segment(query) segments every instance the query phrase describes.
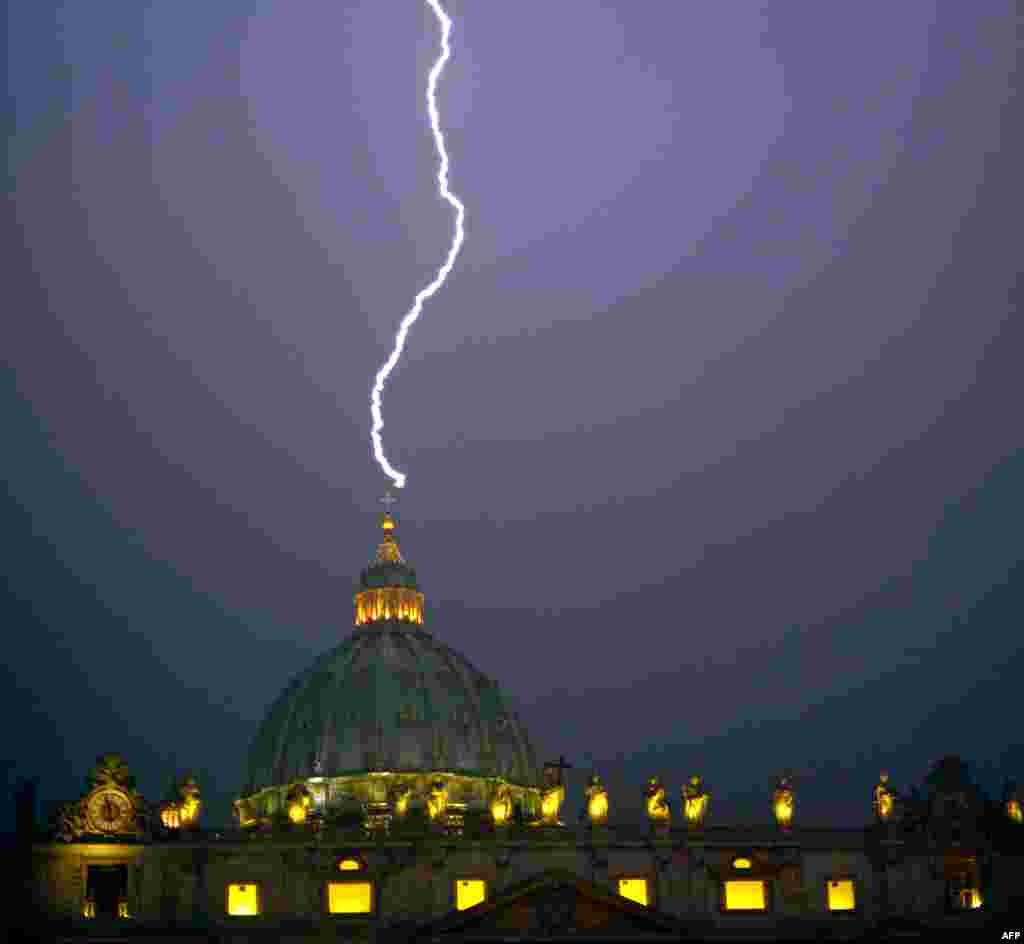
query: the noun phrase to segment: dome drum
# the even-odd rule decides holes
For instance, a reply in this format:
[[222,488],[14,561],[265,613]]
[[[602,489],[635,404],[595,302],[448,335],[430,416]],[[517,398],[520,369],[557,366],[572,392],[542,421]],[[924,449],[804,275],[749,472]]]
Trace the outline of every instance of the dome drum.
[[423,621],[424,594],[414,589],[403,587],[381,587],[361,590],[355,594],[355,625],[360,626],[381,621],[391,620],[422,625]]
[[[407,811],[425,811],[432,786],[439,779],[443,780],[447,790],[449,810],[487,812],[495,796],[503,789],[507,789],[513,804],[519,806],[530,820],[537,815],[540,807],[540,789],[534,786],[512,783],[500,778],[446,771],[411,773],[381,771],[369,773],[363,772],[323,778],[309,778],[305,784],[314,797],[317,810],[329,822],[335,817],[356,811],[364,817],[369,811],[386,807],[393,814],[398,796],[407,798],[403,805]],[[253,818],[249,825],[272,821],[286,813],[290,786],[282,785],[262,789],[245,799]]]

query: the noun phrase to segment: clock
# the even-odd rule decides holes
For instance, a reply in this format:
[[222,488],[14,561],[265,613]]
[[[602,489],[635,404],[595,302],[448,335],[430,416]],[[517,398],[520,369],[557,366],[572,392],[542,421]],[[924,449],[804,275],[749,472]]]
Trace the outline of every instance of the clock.
[[90,832],[114,834],[133,831],[134,805],[126,793],[113,787],[105,787],[92,792],[86,803],[86,818]]

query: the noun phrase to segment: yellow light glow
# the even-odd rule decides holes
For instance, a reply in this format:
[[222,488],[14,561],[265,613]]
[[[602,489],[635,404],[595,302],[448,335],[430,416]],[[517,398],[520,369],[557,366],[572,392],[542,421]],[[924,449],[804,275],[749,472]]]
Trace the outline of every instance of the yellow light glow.
[[313,795],[307,786],[300,782],[292,785],[287,792],[286,801],[286,812],[291,822],[295,824],[301,824],[305,822],[309,811],[313,805]]
[[170,804],[162,808],[161,813],[161,820],[164,826],[169,829],[174,830],[179,829],[181,822],[181,817],[179,807],[175,804]]
[[252,805],[245,799],[239,799],[234,802],[234,809],[240,826],[244,827],[252,824],[255,820],[255,816],[253,812]]
[[792,791],[785,789],[776,790],[773,801],[773,809],[775,817],[779,825],[785,828],[791,824],[794,812],[794,797]]
[[590,777],[584,792],[586,800],[586,810],[591,826],[600,826],[606,823],[609,811],[609,805],[608,792],[599,775],[595,771]]
[[649,903],[648,894],[648,882],[646,878],[620,878],[618,881],[618,891],[619,895],[646,907]]
[[878,817],[883,823],[892,819],[895,811],[895,795],[889,786],[889,774],[885,771],[881,771],[878,783],[874,789],[874,805]]
[[705,794],[697,796],[688,796],[684,797],[684,813],[687,820],[690,824],[695,825],[699,824],[704,818],[708,804],[709,797]]
[[962,889],[960,893],[960,906],[964,909],[977,909],[981,907],[983,903],[979,889],[973,888]]
[[541,802],[541,818],[545,824],[554,825],[559,824],[559,811],[565,796],[565,785],[557,784],[545,788],[542,793]]
[[745,879],[743,880],[730,880],[725,883],[725,906],[727,910],[766,910],[765,882],[758,880]]
[[648,786],[645,792],[645,804],[648,816],[652,821],[666,823],[670,820],[671,812],[665,794],[665,790],[656,777],[649,778]]
[[94,900],[88,898],[83,901],[83,906],[82,913],[84,918],[95,918],[95,904]]
[[1015,823],[1020,824],[1024,821],[1024,810],[1019,799],[1011,798],[1006,802],[1006,811],[1009,818]]
[[752,868],[752,862],[749,858],[743,857],[738,857],[733,860],[732,865],[734,869],[748,869]]
[[506,824],[511,816],[512,808],[512,802],[511,793],[507,787],[502,786],[497,789],[491,803],[490,807],[493,820],[496,826],[502,826]]
[[128,902],[125,900],[120,900],[118,904],[118,918],[129,918]]
[[194,795],[190,795],[182,802],[181,818],[184,823],[193,823],[198,817],[201,805],[199,798]]
[[427,800],[428,814],[431,821],[438,821],[446,811],[448,799],[447,791],[447,787],[444,781],[438,780],[432,784]]
[[400,787],[396,793],[394,803],[394,811],[397,816],[401,817],[405,816],[408,811],[412,793],[408,787]]
[[476,906],[486,900],[486,882],[481,879],[460,879],[455,882],[456,890],[456,909],[460,911]]
[[355,625],[362,625],[384,619],[396,619],[417,624],[423,624],[423,594],[413,589],[402,587],[384,587],[359,591],[355,596],[356,606]]
[[689,779],[688,783],[681,788],[682,808],[688,826],[694,828],[700,827],[707,813],[711,795],[705,789],[701,776],[697,774],[692,774]]
[[253,916],[260,914],[259,886],[255,883],[230,883],[227,888],[227,914],[234,916]]
[[362,866],[358,860],[350,858],[346,858],[339,861],[338,868],[341,871],[356,871],[361,870]]
[[330,914],[369,914],[372,910],[372,884],[368,882],[328,882],[328,909]]
[[828,907],[829,911],[839,911],[854,910],[856,906],[854,880],[847,879],[829,880],[827,886]]

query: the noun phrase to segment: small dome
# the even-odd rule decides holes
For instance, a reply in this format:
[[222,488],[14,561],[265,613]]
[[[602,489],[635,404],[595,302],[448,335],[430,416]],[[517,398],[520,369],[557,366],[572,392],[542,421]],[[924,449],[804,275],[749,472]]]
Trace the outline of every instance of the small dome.
[[320,658],[285,689],[261,724],[249,754],[249,782],[254,790],[316,775],[331,776],[371,770],[406,771],[446,770],[498,777],[525,784],[538,783],[538,767],[529,738],[495,682],[474,667],[468,660],[418,627],[395,621],[359,629]]

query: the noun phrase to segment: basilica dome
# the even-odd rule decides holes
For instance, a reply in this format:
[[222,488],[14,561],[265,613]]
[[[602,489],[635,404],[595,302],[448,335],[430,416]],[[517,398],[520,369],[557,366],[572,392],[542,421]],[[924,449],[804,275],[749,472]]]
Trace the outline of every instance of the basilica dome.
[[[383,539],[371,564],[362,571],[356,588],[354,629],[340,644],[322,655],[283,690],[259,727],[248,756],[247,797],[271,796],[300,781],[334,781],[340,793],[372,800],[363,779],[370,777],[378,788],[384,775],[403,776],[408,783],[425,782],[436,774],[448,774],[466,787],[465,792],[483,797],[487,790],[465,786],[473,780],[523,786],[532,794],[539,782],[539,770],[529,737],[496,682],[425,628],[423,600],[414,571],[399,551],[393,516],[382,515]],[[257,804],[272,813],[276,803]]]

